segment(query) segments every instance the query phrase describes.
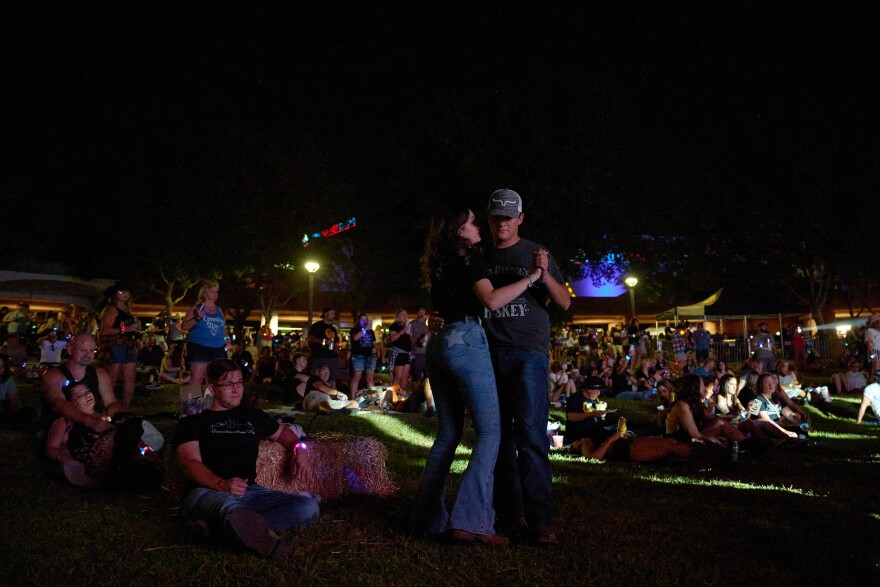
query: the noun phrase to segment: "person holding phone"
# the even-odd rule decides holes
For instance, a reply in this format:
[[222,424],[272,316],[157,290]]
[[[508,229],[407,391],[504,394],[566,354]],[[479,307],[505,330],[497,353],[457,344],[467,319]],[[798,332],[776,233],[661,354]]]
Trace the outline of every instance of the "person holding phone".
[[361,313],[358,317],[356,326],[350,330],[351,348],[351,362],[353,374],[351,379],[349,396],[352,400],[357,398],[358,387],[362,376],[365,376],[367,388],[372,388],[374,384],[374,373],[377,361],[376,352],[376,336],[371,326],[370,320],[367,314]]
[[203,285],[199,292],[197,304],[187,312],[181,324],[181,328],[188,331],[186,348],[191,374],[190,382],[201,384],[208,364],[215,359],[227,358],[226,351],[226,325],[224,313],[216,304],[219,294],[219,284],[208,282]]

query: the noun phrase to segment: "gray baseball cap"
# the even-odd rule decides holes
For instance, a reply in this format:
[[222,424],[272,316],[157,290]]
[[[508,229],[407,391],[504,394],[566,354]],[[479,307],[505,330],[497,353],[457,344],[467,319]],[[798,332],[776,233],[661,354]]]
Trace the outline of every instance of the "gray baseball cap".
[[520,195],[515,191],[508,189],[499,189],[491,194],[488,210],[490,216],[518,217],[522,212],[522,201]]

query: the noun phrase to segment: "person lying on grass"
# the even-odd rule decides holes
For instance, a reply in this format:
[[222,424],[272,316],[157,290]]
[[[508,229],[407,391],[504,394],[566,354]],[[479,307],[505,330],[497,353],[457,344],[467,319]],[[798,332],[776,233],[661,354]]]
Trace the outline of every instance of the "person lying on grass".
[[646,463],[659,461],[667,459],[679,459],[686,460],[696,457],[698,452],[705,459],[721,458],[725,454],[723,450],[714,445],[697,442],[682,442],[672,438],[664,437],[633,437],[630,432],[623,435],[616,431],[596,447],[591,439],[585,438],[574,442],[571,447],[572,452],[588,458],[599,460],[616,460]]
[[241,405],[244,389],[242,374],[237,365],[229,359],[216,359],[207,365],[206,378],[215,399],[209,409],[179,420],[175,441],[176,455],[190,484],[190,489],[182,508],[193,532],[188,536],[193,542],[216,537],[224,544],[241,547],[266,557],[279,558],[288,556],[292,551],[292,546],[274,532],[317,523],[319,516],[319,496],[306,492],[285,492],[266,489],[255,482],[260,442],[265,439],[281,444],[292,453],[291,467],[294,478],[302,479],[311,474],[312,466],[307,448],[288,426],[281,425],[263,411]]
[[314,370],[313,375],[306,384],[306,394],[303,400],[304,409],[308,412],[316,412],[320,414],[349,414],[358,409],[359,405],[356,400],[349,400],[347,394],[337,390],[329,385],[330,367],[325,365]]

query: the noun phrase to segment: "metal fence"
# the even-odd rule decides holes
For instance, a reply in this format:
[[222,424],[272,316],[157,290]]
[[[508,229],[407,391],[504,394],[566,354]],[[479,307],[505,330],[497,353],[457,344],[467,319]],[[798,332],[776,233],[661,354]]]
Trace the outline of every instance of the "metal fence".
[[[750,349],[747,341],[737,339],[728,341],[712,341],[710,348],[710,355],[723,360],[729,364],[742,364],[754,349]],[[814,353],[813,358],[820,360],[837,359],[843,350],[845,340],[835,337],[819,338],[806,340],[808,350],[812,349]],[[578,367],[583,367],[586,360],[585,354],[577,354],[577,346],[574,350],[556,345],[551,352],[551,360],[557,361],[570,360]],[[673,359],[672,346],[670,340],[658,340],[652,338],[647,346],[650,357],[658,350],[663,350],[668,361]],[[784,341],[784,357],[793,358],[790,341]]]
[[[743,363],[754,349],[750,349],[747,341],[737,339],[728,341],[712,341],[710,348],[710,355],[725,361],[729,364],[734,363]],[[820,337],[806,340],[807,348],[815,353],[815,358],[820,360],[837,359],[843,351],[845,340],[835,337]],[[653,354],[657,350],[662,349],[668,359],[673,359],[671,341],[651,339],[649,351]],[[793,354],[790,341],[785,341],[783,355],[788,358],[793,358]]]

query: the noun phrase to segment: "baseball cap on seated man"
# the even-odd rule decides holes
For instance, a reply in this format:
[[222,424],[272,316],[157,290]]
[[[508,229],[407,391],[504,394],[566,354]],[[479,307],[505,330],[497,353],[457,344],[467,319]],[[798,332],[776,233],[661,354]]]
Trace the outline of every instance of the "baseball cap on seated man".
[[515,191],[508,189],[499,189],[491,194],[488,211],[490,216],[503,216],[512,218],[517,217],[522,213],[522,201],[520,195]]

